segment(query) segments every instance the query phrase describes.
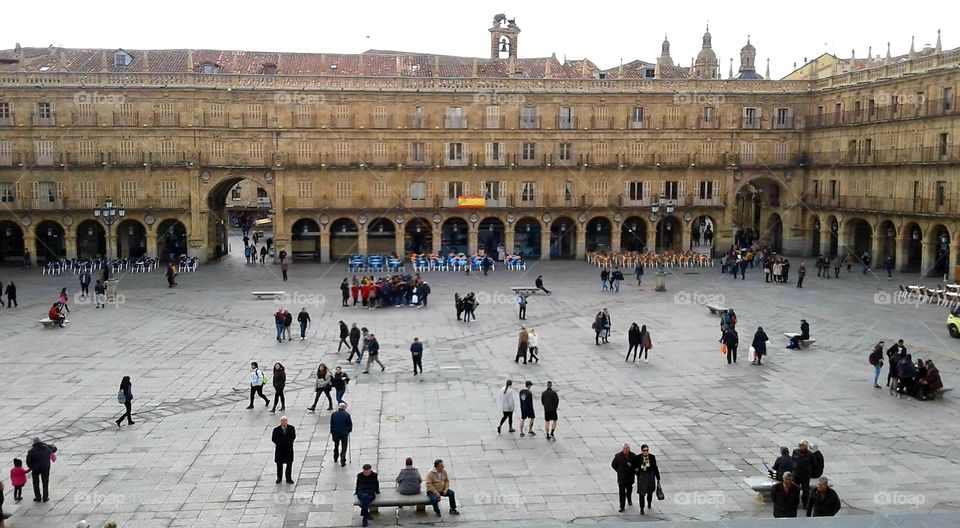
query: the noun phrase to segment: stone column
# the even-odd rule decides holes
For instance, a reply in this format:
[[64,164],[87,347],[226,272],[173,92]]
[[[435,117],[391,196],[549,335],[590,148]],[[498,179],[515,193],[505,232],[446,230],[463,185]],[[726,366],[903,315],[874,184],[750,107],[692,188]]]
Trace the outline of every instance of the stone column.
[[955,271],[958,264],[958,256],[960,256],[959,248],[960,250],[960,235],[952,241],[949,250],[949,266],[947,276],[955,283],[960,281],[960,276]]
[[[71,259],[77,258],[77,239],[76,230],[65,232],[64,236],[65,240],[66,258]],[[35,264],[36,260],[36,255],[32,254],[33,263]],[[34,249],[31,245],[31,249]],[[26,245],[26,238],[25,243]]]
[[431,233],[432,237],[432,253],[434,253],[443,256],[441,253],[441,247],[442,243],[441,232],[442,229],[440,225],[434,224],[434,228]]
[[935,245],[927,240],[929,237],[922,239],[921,246],[921,277],[928,277],[931,271],[931,268],[934,262],[934,256],[933,252]]
[[24,250],[30,252],[30,262],[31,266],[36,266],[37,262],[36,245],[36,239],[33,231],[28,229],[24,229]]
[[406,260],[405,251],[405,232],[403,224],[399,224],[396,229],[395,236],[395,248],[394,250],[401,260]]
[[107,256],[108,259],[117,259],[117,249],[118,237],[114,234],[112,226],[107,230],[106,236]]
[[468,249],[467,253],[471,256],[477,254],[478,250],[478,229],[476,224],[470,223],[468,225]]
[[274,171],[274,195],[271,201],[273,216],[273,227],[274,251],[273,264],[279,263],[278,255],[281,250],[287,250],[288,257],[292,259],[290,248],[290,235],[286,224],[284,208],[285,176],[284,171]]
[[541,251],[540,260],[551,260],[551,232],[550,225],[546,224],[541,231]]
[[681,231],[680,236],[681,242],[680,251],[686,251],[690,250],[692,241],[691,229],[685,221],[681,220],[678,224]]
[[580,225],[579,227],[575,226],[574,227],[576,230],[576,245],[575,258],[579,260],[585,259],[586,249],[586,230],[584,225]]
[[[504,245],[506,254],[513,254],[515,250],[515,236],[516,232],[515,227],[511,225],[505,228],[505,240]],[[491,255],[492,258],[496,259],[499,255]]]
[[880,234],[874,230],[871,242],[871,250],[872,266],[875,268],[882,268],[884,263],[883,248],[884,237],[880,236]]
[[320,262],[326,263],[331,261],[331,240],[332,234],[330,226],[321,226],[320,235]]
[[146,253],[147,257],[152,258],[157,258],[157,250],[158,236],[153,226],[147,226],[146,233]]
[[830,245],[832,237],[832,233],[829,229],[829,226],[825,229],[821,223],[820,238],[820,248],[819,248],[821,256],[826,256],[833,257],[830,254]]
[[368,248],[367,231],[366,225],[358,226],[358,253],[363,256],[367,256],[368,252]]
[[[213,234],[213,240],[210,240],[210,235],[207,223],[208,215],[206,202],[200,197],[207,197],[205,192],[201,191],[198,171],[189,171],[190,179],[189,183],[190,195],[190,218],[187,231],[187,251],[190,256],[197,256],[200,261],[206,261],[214,256],[210,252],[209,244],[216,241],[216,233]],[[229,225],[229,215],[223,219]],[[151,176],[148,170],[146,177]]]
[[908,264],[909,237],[905,236],[898,236],[895,240],[897,250],[896,251],[895,266],[898,271],[902,271]]
[[614,223],[611,232],[611,252],[617,253],[621,251],[621,235],[623,227],[619,224]]

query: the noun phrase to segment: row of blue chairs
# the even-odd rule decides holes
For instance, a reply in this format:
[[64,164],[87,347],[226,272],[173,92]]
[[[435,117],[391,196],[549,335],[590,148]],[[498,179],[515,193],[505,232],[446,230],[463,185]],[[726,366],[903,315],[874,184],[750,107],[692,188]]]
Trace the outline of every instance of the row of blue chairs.
[[348,271],[352,273],[368,271],[377,272],[400,272],[404,271],[404,266],[403,261],[397,258],[377,255],[373,255],[366,257],[359,255],[350,256],[348,263]]

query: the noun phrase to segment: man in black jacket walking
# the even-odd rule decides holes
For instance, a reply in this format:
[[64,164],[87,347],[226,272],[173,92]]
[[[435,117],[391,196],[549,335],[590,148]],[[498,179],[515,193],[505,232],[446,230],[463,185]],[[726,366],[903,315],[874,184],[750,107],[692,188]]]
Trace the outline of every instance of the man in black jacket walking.
[[286,416],[280,417],[280,425],[274,428],[272,435],[272,441],[275,445],[275,462],[277,466],[277,476],[276,483],[280,485],[283,475],[284,477],[283,467],[286,463],[285,477],[288,484],[293,484],[292,475],[292,464],[294,456],[293,444],[296,437],[295,429],[292,425],[288,425],[288,420]]
[[348,362],[352,361],[353,355],[357,353],[358,363],[360,355],[359,344],[361,336],[361,332],[355,323],[353,323],[349,332],[349,338],[351,347],[351,351],[347,359]]
[[341,467],[345,467],[347,462],[348,437],[352,430],[352,419],[350,415],[346,410],[347,404],[341,402],[338,406],[338,410],[331,414],[330,425],[330,430],[332,438],[334,442],[334,462],[341,461]]
[[841,503],[837,494],[829,485],[829,480],[825,477],[820,477],[816,488],[811,493],[807,507],[807,517],[814,517],[835,516],[841,508]]
[[814,470],[815,461],[813,452],[809,450],[809,446],[808,441],[804,440],[799,443],[798,449],[794,450],[792,454],[794,461],[794,477],[801,490],[801,501],[804,507],[807,507],[810,491],[809,482]]
[[624,443],[621,451],[614,456],[611,466],[617,473],[618,486],[619,492],[619,512],[624,512],[626,504],[632,505],[632,494],[633,484],[636,478],[636,469],[635,464],[637,455],[631,452],[629,444]]
[[541,396],[541,402],[544,408],[544,415],[546,439],[555,441],[554,433],[556,428],[558,418],[557,411],[559,403],[559,397],[552,387],[552,382],[548,380],[546,387]]
[[775,484],[771,490],[771,495],[773,506],[773,516],[776,518],[784,518],[797,517],[797,515],[800,499],[800,491],[793,481],[793,475],[790,471],[783,474],[783,481]]
[[350,288],[348,284],[347,278],[344,278],[340,286],[341,293],[342,297],[342,307],[348,307],[348,300],[350,296]]
[[[48,486],[52,455],[58,450],[55,445],[42,443],[36,436],[33,440],[33,444],[26,457],[26,463],[31,472],[34,492],[34,502],[49,502],[49,497]],[[41,493],[41,481],[42,483],[42,496]]]

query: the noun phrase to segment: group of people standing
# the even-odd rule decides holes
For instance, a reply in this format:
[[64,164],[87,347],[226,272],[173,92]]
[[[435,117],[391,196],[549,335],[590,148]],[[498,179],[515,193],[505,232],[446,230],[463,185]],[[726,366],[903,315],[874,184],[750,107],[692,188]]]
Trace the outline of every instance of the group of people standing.
[[[276,329],[276,338],[278,342],[288,341],[292,340],[292,329],[293,317],[290,312],[281,307],[274,314],[274,321]],[[299,326],[299,332],[301,340],[305,340],[307,328],[312,320],[305,306],[298,314],[297,319]]]
[[[803,440],[791,454],[787,447],[782,447],[772,469],[769,469],[770,476],[777,481],[771,489],[771,497],[773,504],[773,517],[778,518],[797,517],[800,506],[804,508],[808,517],[834,516],[841,509],[841,503],[837,494],[829,484],[829,479],[823,476],[825,465],[823,454],[817,447]],[[818,479],[816,487],[811,490],[810,481],[814,478]]]
[[[722,344],[721,351],[726,357],[727,365],[737,363],[739,341],[739,336],[736,330],[737,318],[735,311],[732,309],[723,310],[720,314],[720,324],[721,336],[719,340]],[[767,343],[769,339],[762,327],[758,327],[752,338],[750,349],[751,357],[751,364],[758,365],[762,365],[762,359],[767,351]]]
[[[886,359],[889,366],[886,384],[891,394],[908,395],[922,401],[933,400],[936,394],[943,386],[939,371],[932,360],[925,361],[918,358],[915,363],[905,347],[902,338],[886,350]],[[868,360],[869,364],[874,367],[874,388],[882,388],[878,383],[881,370],[884,364],[884,341],[879,341],[870,354]]]
[[431,289],[428,283],[418,273],[414,275],[405,275],[397,274],[387,277],[376,278],[372,276],[354,277],[350,281],[345,277],[340,285],[342,304],[343,308],[351,306],[349,301],[352,296],[352,306],[356,307],[360,303],[364,308],[373,309],[388,306],[414,306],[422,308],[427,306],[427,302]]
[[614,456],[611,466],[617,473],[619,496],[619,512],[623,514],[626,505],[632,505],[632,495],[634,483],[636,484],[639,497],[639,508],[642,516],[647,509],[652,509],[652,501],[654,493],[657,493],[658,499],[664,499],[660,482],[661,478],[655,455],[651,455],[648,444],[641,445],[641,454],[632,453],[629,443],[624,443],[621,450]]
[[[547,381],[545,390],[541,394],[540,399],[544,414],[544,431],[546,440],[556,440],[554,435],[557,426],[558,416],[559,396],[553,388],[552,381]],[[534,426],[535,414],[532,387],[533,383],[529,380],[525,382],[525,387],[519,393],[521,415],[520,426],[520,436],[535,436]],[[508,427],[508,432],[512,433],[516,431],[513,425],[513,417],[516,407],[516,396],[512,387],[512,380],[508,379],[500,393],[500,399],[502,414],[497,430],[498,434],[502,434],[502,426],[506,423]],[[527,419],[529,423],[527,433],[523,432]]]

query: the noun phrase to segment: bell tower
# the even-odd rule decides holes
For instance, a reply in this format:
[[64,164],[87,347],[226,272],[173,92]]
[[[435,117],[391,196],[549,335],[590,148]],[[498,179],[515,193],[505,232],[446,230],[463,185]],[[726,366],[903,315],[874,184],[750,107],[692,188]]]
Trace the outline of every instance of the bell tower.
[[489,30],[491,37],[491,59],[508,58],[517,59],[517,46],[518,36],[521,30],[515,23],[514,19],[508,20],[504,14],[496,14],[493,20],[493,25]]

